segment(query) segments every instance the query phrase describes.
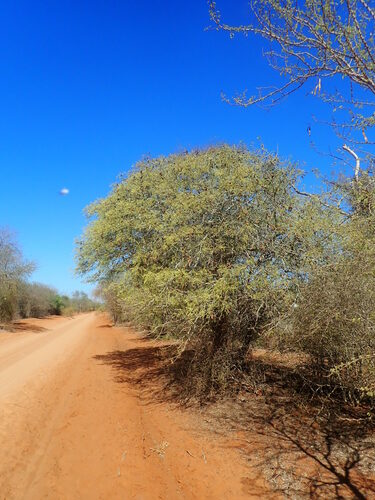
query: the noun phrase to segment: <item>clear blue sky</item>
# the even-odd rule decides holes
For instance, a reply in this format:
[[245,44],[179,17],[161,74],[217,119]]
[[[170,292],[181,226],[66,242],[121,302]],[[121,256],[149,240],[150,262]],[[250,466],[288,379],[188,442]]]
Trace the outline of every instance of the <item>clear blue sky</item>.
[[[224,33],[204,30],[209,24],[206,1],[151,0],[59,1],[27,1],[3,2],[0,24],[0,95],[1,103],[0,126],[0,167],[1,171],[0,226],[7,226],[16,231],[25,255],[39,264],[33,279],[53,285],[64,292],[90,289],[73,274],[74,239],[80,235],[85,223],[82,211],[88,203],[106,195],[119,173],[127,171],[143,154],[159,155],[217,142],[263,142],[267,148],[312,167],[328,168],[328,162],[312,151],[306,131],[308,124],[312,124],[314,137],[321,148],[325,149],[332,138],[329,131],[313,123],[312,115],[322,112],[322,104],[307,95],[308,87],[271,111],[258,108],[243,109],[230,106],[220,100],[220,91],[230,93],[273,83],[276,77],[262,56],[263,40],[239,37],[230,40]],[[246,19],[248,10],[248,0],[220,0],[221,12],[230,20]],[[58,191],[65,186],[71,190],[67,197],[59,196]]]

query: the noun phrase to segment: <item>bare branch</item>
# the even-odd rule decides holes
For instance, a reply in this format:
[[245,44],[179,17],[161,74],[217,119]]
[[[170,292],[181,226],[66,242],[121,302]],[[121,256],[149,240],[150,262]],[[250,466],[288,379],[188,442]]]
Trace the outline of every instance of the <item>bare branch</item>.
[[360,159],[358,156],[348,145],[344,144],[342,148],[354,157],[356,162],[355,171],[355,178],[357,182],[358,182],[360,167]]
[[[227,32],[231,38],[237,34],[252,34],[259,35],[271,43],[272,47],[264,53],[270,65],[285,81],[271,89],[264,87],[259,89],[259,94],[248,96],[245,92],[231,98],[224,96],[226,102],[245,107],[256,104],[271,107],[310,82],[312,86],[309,93],[332,105],[336,119],[332,121],[331,126],[337,135],[347,144],[372,146],[371,134],[367,134],[368,129],[375,127],[375,115],[373,111],[375,91],[375,13],[368,0],[300,0],[293,2],[286,0],[252,0],[250,5],[251,21],[247,24],[232,25],[224,22],[214,0],[209,0],[210,18],[217,30]],[[340,92],[327,83],[329,78],[340,90]]]

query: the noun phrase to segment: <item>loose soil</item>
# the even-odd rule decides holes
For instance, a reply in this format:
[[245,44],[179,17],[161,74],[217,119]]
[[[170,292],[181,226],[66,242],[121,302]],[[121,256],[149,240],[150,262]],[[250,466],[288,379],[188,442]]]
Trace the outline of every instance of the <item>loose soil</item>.
[[[153,354],[156,344],[143,339],[131,329],[112,327],[105,316],[92,313],[70,318],[56,318],[18,322],[12,332],[0,332],[0,499],[18,499],[214,499],[281,498],[280,493],[272,490],[265,474],[241,453],[241,437],[235,433],[221,434],[208,425],[211,417],[205,418],[205,411],[180,409],[174,402],[151,397],[157,387],[163,392],[163,382],[153,380],[148,391],[147,378],[150,368],[156,362]],[[144,379],[146,385],[136,383],[134,375],[138,381]]]

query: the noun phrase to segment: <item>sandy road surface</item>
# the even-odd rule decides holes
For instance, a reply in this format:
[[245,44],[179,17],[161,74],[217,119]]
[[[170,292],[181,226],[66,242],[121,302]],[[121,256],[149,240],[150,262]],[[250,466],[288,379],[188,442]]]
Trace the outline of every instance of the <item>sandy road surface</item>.
[[143,344],[132,331],[110,327],[105,317],[87,313],[72,319],[39,321],[38,332],[0,333],[0,499],[180,499],[211,499],[272,498],[264,491],[264,484],[260,478],[252,477],[236,451],[224,446],[220,440],[197,429],[190,417],[164,403],[145,401],[140,396],[138,388],[118,380],[118,365],[102,362],[123,355],[127,360],[126,366],[138,369],[135,360]]

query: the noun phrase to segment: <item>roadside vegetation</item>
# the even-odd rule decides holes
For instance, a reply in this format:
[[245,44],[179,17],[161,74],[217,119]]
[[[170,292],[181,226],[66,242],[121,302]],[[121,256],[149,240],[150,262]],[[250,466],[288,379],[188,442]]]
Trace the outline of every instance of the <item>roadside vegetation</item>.
[[75,292],[71,297],[60,295],[56,289],[46,285],[29,281],[29,277],[35,269],[35,264],[25,259],[12,233],[6,229],[0,229],[0,325],[9,323],[15,319],[33,317],[42,317],[50,315],[68,315],[96,309],[99,305],[82,292]]
[[[228,13],[220,12],[220,2],[209,1],[209,12],[214,29],[230,36],[262,37],[266,42],[264,54],[271,68],[278,74],[272,87],[259,88],[256,94],[249,95],[245,92],[231,97],[223,96],[224,101],[244,107],[260,104],[271,107],[303,88],[307,99],[317,99],[325,103],[331,111],[331,119],[320,120],[314,117],[315,127],[325,126],[332,131],[336,152],[326,151],[320,152],[331,157],[335,166],[340,168],[352,165],[352,175],[328,180],[331,201],[336,198],[337,205],[345,214],[340,234],[339,252],[324,266],[317,266],[300,289],[298,308],[292,316],[288,328],[289,335],[282,337],[286,344],[307,354],[316,379],[316,390],[327,393],[334,399],[344,396],[356,404],[364,398],[373,405],[375,395],[374,304],[374,167],[375,163],[374,146],[375,45],[374,41],[375,13],[372,3],[364,0],[333,0],[328,2],[304,1],[294,3],[271,0],[261,0],[249,3],[249,17],[241,23],[234,24],[226,21]],[[310,146],[320,151],[309,124],[307,130]]]
[[360,182],[348,179],[319,195],[305,196],[300,192],[301,173],[292,165],[265,151],[251,151],[244,146],[221,145],[202,150],[145,160],[138,163],[128,176],[114,186],[108,197],[93,204],[86,210],[91,221],[78,245],[78,270],[92,281],[99,281],[103,296],[115,320],[120,322],[129,321],[153,337],[178,340],[174,357],[187,359],[181,379],[190,392],[205,397],[225,391],[235,391],[243,374],[247,373],[254,349],[260,346],[279,351],[287,351],[305,355],[308,362],[310,382],[315,386],[355,400],[372,400],[375,387],[373,313],[374,290],[373,265],[374,247],[372,198],[374,191],[372,178],[364,174]]
[[[313,84],[310,94],[333,106],[332,128],[343,143],[341,148],[353,162],[353,174],[320,181],[321,192],[308,193],[303,188],[303,176],[296,166],[263,149],[251,150],[243,145],[234,146],[225,144],[141,161],[115,185],[109,196],[88,206],[87,214],[90,221],[77,247],[77,270],[90,281],[99,283],[100,294],[116,322],[130,322],[153,337],[175,340],[171,356],[178,368],[180,383],[187,392],[205,399],[219,393],[237,391],[245,375],[255,385],[264,376],[255,360],[259,347],[275,353],[291,353],[304,362],[297,363],[289,381],[300,393],[354,406],[362,405],[370,418],[373,413],[375,402],[375,186],[373,174],[374,159],[370,134],[374,123],[375,68],[373,31],[375,14],[367,2],[302,2],[296,6],[283,2],[266,0],[252,3],[252,24],[232,26],[224,22],[215,2],[210,2],[210,14],[215,28],[234,36],[242,33],[260,35],[273,44],[268,55],[271,66],[287,81],[273,91],[253,97],[242,95],[224,100],[245,107],[261,102],[272,105],[309,82]],[[343,77],[337,91],[333,88],[338,76]]]
[[365,1],[291,3],[266,0],[251,4],[253,24],[233,26],[224,22],[215,2],[209,2],[211,19],[216,29],[231,34],[260,35],[272,44],[268,57],[271,65],[286,81],[272,91],[255,97],[239,96],[224,100],[245,107],[261,102],[273,105],[308,83],[312,85],[310,95],[333,106],[332,128],[338,139],[339,148],[353,163],[352,173],[320,181],[320,193],[303,190],[303,176],[296,166],[263,149],[252,150],[243,145],[234,146],[225,144],[141,161],[115,185],[107,197],[90,205],[87,210],[89,223],[77,247],[77,270],[89,280],[99,283],[100,292],[116,322],[130,322],[153,337],[175,340],[171,353],[181,389],[205,399],[217,394],[237,391],[245,376],[247,387],[254,387],[266,376],[259,368],[258,348],[284,356],[286,352],[300,360],[286,378],[295,392],[318,399],[326,406],[333,402],[340,413],[342,405],[363,408],[366,418],[372,418],[375,402],[375,196],[373,140],[375,79],[374,42],[373,34],[375,13]]

